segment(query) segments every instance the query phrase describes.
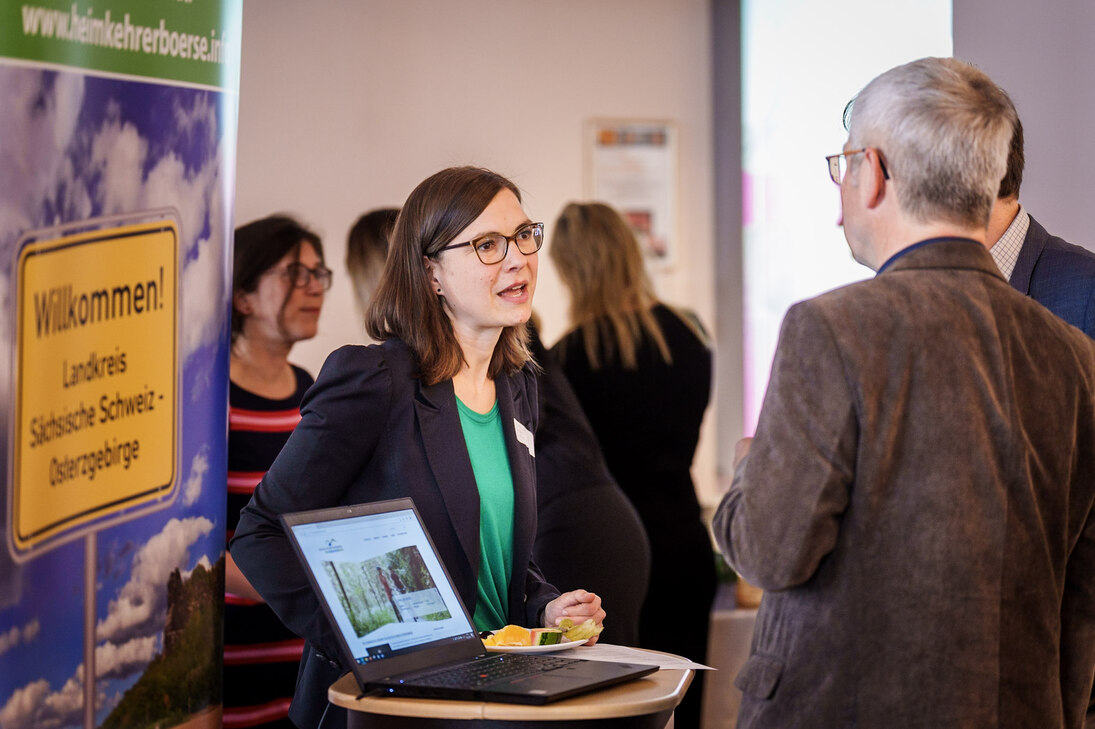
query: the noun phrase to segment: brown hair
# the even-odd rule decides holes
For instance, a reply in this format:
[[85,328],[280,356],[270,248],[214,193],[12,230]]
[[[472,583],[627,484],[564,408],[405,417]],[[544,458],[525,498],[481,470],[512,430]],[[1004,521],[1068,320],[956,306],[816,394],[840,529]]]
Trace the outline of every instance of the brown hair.
[[[464,355],[442,302],[431,286],[423,257],[434,258],[482,213],[500,191],[507,188],[521,201],[520,191],[510,180],[487,169],[465,166],[444,169],[423,181],[411,193],[404,204],[390,237],[388,257],[380,282],[365,317],[366,332],[378,341],[396,338],[402,340],[414,353],[422,380],[431,385],[456,376],[464,365]],[[530,358],[526,325],[504,327],[488,369],[488,376],[517,372]]]
[[998,194],[998,199],[1018,198],[1022,182],[1025,163],[1023,126],[1017,116],[1015,123],[1009,149],[1006,172],[1001,182]]
[[[631,229],[614,209],[602,203],[570,203],[565,207],[555,224],[550,251],[551,258],[571,296],[570,318],[573,329],[580,330],[592,369],[599,369],[608,360],[617,358],[626,369],[636,369],[638,346],[644,333],[652,340],[667,363],[671,361],[671,355],[662,331],[651,310],[657,301],[645,269],[641,249]],[[565,344],[560,356],[566,357]]]

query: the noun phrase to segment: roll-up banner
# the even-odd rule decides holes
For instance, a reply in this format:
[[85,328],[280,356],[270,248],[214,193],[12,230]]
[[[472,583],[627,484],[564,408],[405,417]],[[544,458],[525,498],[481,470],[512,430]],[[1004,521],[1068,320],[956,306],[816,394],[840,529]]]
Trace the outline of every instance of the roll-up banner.
[[0,2],[0,371],[0,468],[5,480],[0,510],[0,729],[84,727],[220,726],[230,274],[241,21],[241,0],[133,0]]

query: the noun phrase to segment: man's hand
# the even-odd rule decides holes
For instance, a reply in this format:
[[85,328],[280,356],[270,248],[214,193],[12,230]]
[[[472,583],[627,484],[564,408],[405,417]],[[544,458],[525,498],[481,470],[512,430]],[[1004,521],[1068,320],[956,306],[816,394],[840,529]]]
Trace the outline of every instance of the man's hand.
[[740,439],[736,444],[734,450],[733,469],[736,471],[741,462],[747,455],[750,449],[753,438],[749,437]]

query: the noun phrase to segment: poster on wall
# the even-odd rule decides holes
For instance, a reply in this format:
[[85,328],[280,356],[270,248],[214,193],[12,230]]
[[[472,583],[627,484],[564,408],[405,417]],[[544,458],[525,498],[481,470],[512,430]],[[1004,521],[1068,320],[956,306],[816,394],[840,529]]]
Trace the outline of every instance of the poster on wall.
[[616,209],[627,222],[636,236],[648,262],[658,268],[669,267],[676,263],[678,254],[677,231],[677,127],[670,122],[612,119],[596,119],[586,123],[585,166],[585,193],[588,200],[606,203]]
[[230,263],[239,75],[241,0],[107,0],[100,2],[34,0],[24,3],[0,2],[0,361],[0,463],[5,480],[0,531],[0,729],[48,727],[220,726]]

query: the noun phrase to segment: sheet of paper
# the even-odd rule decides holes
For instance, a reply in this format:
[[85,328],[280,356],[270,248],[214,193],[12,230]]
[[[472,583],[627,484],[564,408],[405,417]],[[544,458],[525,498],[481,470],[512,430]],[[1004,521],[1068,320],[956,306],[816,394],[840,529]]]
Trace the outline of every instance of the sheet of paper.
[[564,653],[568,657],[600,661],[633,663],[647,665],[655,665],[665,669],[717,670],[711,667],[694,662],[684,657],[671,654],[610,644],[599,643],[593,646],[580,646]]

